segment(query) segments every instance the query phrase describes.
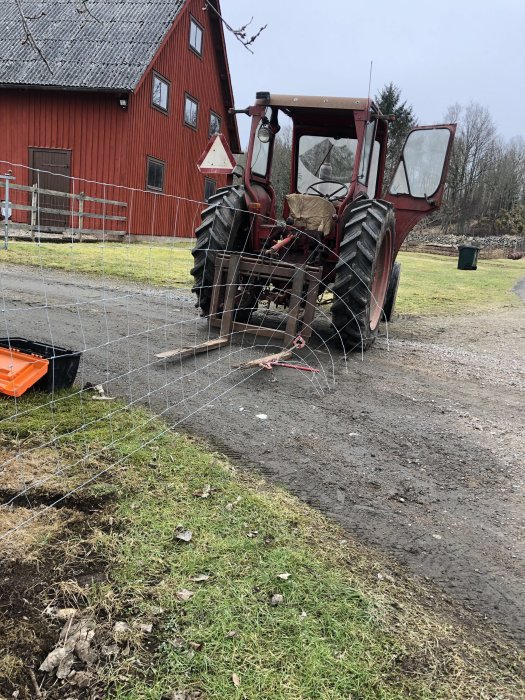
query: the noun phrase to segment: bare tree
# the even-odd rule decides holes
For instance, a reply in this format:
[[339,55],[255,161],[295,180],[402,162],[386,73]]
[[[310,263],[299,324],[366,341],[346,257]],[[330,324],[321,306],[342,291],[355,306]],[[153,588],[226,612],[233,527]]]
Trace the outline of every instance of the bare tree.
[[475,103],[471,103],[466,107],[456,104],[450,107],[445,118],[447,122],[458,122],[458,127],[449,170],[446,201],[443,214],[445,231],[454,223],[458,233],[466,233],[470,222],[482,213],[483,191],[486,177],[495,164],[498,147],[496,128],[487,108]]

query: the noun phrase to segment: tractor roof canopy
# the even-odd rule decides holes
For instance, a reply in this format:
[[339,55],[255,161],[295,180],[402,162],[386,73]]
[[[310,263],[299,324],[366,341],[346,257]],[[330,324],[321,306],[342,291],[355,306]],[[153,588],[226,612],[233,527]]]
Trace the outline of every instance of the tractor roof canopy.
[[[349,126],[354,124],[353,113],[358,112],[364,112],[368,117],[368,110],[375,114],[380,114],[378,107],[373,101],[367,98],[318,96],[291,95],[285,94],[272,94],[268,92],[256,92],[256,106],[266,106],[280,109],[292,118],[296,126],[303,127],[325,127],[328,132],[331,127]],[[350,119],[349,112],[353,114]]]
[[373,111],[378,112],[377,105],[367,98],[343,97],[317,96],[307,96],[280,94],[272,94],[264,92],[256,92],[256,104],[278,107],[290,111],[298,109],[321,109],[344,110],[367,110],[369,106]]

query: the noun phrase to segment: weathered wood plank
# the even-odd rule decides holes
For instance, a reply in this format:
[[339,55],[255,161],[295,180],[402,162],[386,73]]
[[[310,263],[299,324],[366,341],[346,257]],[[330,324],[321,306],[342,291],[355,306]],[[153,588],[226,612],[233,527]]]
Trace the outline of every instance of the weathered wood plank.
[[[81,216],[85,218],[92,218],[111,221],[126,221],[128,217],[122,216],[116,216],[101,214],[83,212],[82,214],[78,213],[74,210],[70,209],[56,209],[41,207],[37,207],[38,212],[54,214],[66,215],[74,217]],[[33,205],[27,205],[10,203],[10,208],[14,210],[29,211],[33,210]]]
[[226,336],[230,334],[233,320],[233,314],[234,304],[237,288],[238,274],[240,254],[231,254],[226,281],[226,288],[224,306],[221,321],[220,333],[222,337]]
[[[38,188],[38,193],[76,199],[81,199],[88,202],[94,202],[124,207],[128,206],[127,202],[95,198],[83,195],[79,193],[71,193]],[[10,190],[29,191],[29,192],[33,191],[33,186],[27,186],[11,183],[9,187]],[[5,181],[0,179],[0,187],[5,187]]]
[[185,347],[173,350],[165,351],[155,355],[156,358],[163,359],[175,359],[182,358],[199,354],[224,346],[230,342],[230,337],[220,337],[218,338],[209,340],[197,345],[189,347]]
[[[118,230],[104,231],[97,229],[88,229],[70,228],[46,226],[40,229],[37,227],[33,229],[36,234],[41,233],[58,233],[70,236],[80,234],[87,234],[97,236],[102,239],[107,236],[124,236],[129,235],[127,231]],[[17,229],[31,231],[31,225],[29,224],[15,222],[10,225],[15,230]]]
[[232,332],[236,333],[239,332],[245,332],[250,334],[279,339],[282,339],[286,338],[286,331],[282,329],[260,326],[253,324],[234,322],[232,328]]

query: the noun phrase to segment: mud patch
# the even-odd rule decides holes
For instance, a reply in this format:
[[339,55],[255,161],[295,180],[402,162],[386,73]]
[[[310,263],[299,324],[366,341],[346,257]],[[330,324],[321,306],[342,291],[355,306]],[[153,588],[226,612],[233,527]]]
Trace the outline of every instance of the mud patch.
[[[17,697],[26,700],[35,697],[35,680],[45,693],[46,698],[56,700],[70,694],[65,688],[63,678],[58,684],[55,674],[42,672],[41,665],[58,643],[64,626],[64,611],[72,611],[81,618],[87,605],[91,586],[106,580],[106,572],[92,570],[92,566],[101,567],[101,562],[84,561],[81,568],[75,561],[64,564],[65,549],[56,539],[50,548],[44,550],[45,557],[33,562],[13,562],[7,567],[2,567],[2,590],[0,597],[0,697],[10,697],[18,690]],[[76,699],[101,697],[91,690],[74,691]],[[68,671],[85,672],[86,664],[76,658]],[[102,625],[99,634],[99,642],[106,642],[106,626]],[[69,546],[65,539],[62,545]],[[69,535],[79,536],[70,531]]]
[[[21,506],[27,504],[31,507],[33,514],[35,508],[73,509],[85,513],[94,513],[101,509],[113,497],[113,489],[108,489],[105,493],[88,495],[76,493],[52,492],[32,492],[26,493],[13,490],[0,488],[0,500],[12,507]],[[2,524],[0,519],[0,535],[3,531]]]
[[[100,525],[93,510],[89,519],[84,516],[88,508],[93,509],[93,500],[89,499],[76,510],[69,505],[60,509],[48,508],[43,504],[48,495],[38,494],[34,501],[42,500],[42,505],[31,508],[12,506],[0,508],[0,532],[5,536],[0,541],[0,697],[16,697],[22,700],[36,697],[36,686],[47,685],[45,697],[51,699],[64,697],[64,688],[58,686],[39,670],[41,663],[55,646],[64,623],[55,611],[66,609],[79,610],[87,605],[89,587],[106,580],[105,563],[96,557],[89,542],[93,529]],[[85,690],[83,694],[74,697],[96,697]]]

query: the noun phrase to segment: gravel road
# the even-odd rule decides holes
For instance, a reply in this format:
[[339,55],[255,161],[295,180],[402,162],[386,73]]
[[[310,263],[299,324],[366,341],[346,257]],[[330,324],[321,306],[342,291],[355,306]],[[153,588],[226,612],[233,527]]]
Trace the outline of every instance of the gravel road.
[[[1,336],[20,336],[85,350],[78,381],[107,384],[108,392],[149,407],[173,424],[201,435],[242,464],[283,485],[342,524],[351,534],[391,555],[417,575],[427,577],[443,590],[445,598],[499,623],[511,636],[525,642],[525,539],[524,535],[525,415],[523,407],[525,380],[525,308],[504,309],[497,314],[448,317],[398,318],[390,329],[390,338],[382,337],[369,353],[344,359],[339,350],[318,339],[301,355],[322,371],[318,374],[281,368],[257,373],[235,369],[235,365],[266,352],[251,336],[237,338],[232,347],[180,363],[155,360],[154,353],[208,338],[206,322],[197,318],[190,292],[151,289],[119,282],[19,267],[2,267],[0,277],[3,300]],[[519,291],[525,297],[524,282]]]

